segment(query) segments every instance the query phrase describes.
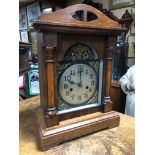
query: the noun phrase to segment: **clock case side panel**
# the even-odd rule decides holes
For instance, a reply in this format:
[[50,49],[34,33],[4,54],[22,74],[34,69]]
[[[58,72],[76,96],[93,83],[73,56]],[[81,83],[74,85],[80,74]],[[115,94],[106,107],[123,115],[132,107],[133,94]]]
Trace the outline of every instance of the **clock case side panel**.
[[[89,35],[77,34],[79,35],[71,34],[66,34],[58,33],[58,39],[57,56],[57,61],[62,61],[67,50],[73,45],[77,43],[81,43],[81,42],[91,46],[95,48],[96,52],[96,53],[98,56],[99,61],[99,65],[104,71],[104,62],[103,58],[105,57],[104,54],[104,50],[105,46],[104,41],[104,36],[98,35]],[[103,104],[100,104],[100,106],[92,107],[85,109],[79,110],[75,110],[75,111],[62,114],[58,114],[60,121],[73,118],[75,117],[79,117],[83,115],[90,114],[96,112],[102,111],[102,113],[104,108]],[[102,71],[103,70],[99,69],[99,82],[102,83],[103,83]],[[99,97],[97,98],[101,98],[102,95],[100,91],[99,93]],[[98,100],[101,102],[101,99]],[[99,85],[101,88],[100,84]],[[101,66],[102,64],[102,68]]]
[[45,62],[44,64],[45,56],[45,52],[43,50],[43,34],[39,32],[37,34],[37,46],[38,60],[39,72],[39,76],[40,92],[40,104],[41,108],[45,110],[47,106],[47,84],[46,80],[47,82],[47,77],[43,75],[46,75],[47,74],[46,67]]

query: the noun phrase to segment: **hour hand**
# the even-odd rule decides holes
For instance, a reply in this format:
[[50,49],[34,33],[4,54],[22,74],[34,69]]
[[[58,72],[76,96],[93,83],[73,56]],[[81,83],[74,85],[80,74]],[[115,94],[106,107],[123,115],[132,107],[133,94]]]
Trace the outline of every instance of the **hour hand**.
[[74,81],[67,80],[68,83],[73,84],[74,84]]
[[76,83],[73,81],[68,80],[67,82],[71,84],[76,84],[80,87],[82,87],[82,84],[80,83]]

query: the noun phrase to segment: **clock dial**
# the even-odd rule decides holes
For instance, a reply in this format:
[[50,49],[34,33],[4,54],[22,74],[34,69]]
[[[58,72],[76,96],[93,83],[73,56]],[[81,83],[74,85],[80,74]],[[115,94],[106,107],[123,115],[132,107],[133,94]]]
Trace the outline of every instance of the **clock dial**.
[[82,64],[77,64],[73,65],[65,70],[61,76],[59,82],[59,92],[61,96],[64,101],[70,104],[75,105],[81,104],[86,102],[93,96],[96,91],[97,83],[97,76],[95,70],[90,66],[86,64],[84,64],[80,63]]

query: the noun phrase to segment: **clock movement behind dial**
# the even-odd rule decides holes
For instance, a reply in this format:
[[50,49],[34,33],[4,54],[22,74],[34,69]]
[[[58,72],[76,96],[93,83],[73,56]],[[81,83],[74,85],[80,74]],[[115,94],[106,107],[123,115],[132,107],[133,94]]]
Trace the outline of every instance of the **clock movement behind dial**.
[[[82,4],[71,6],[53,13],[43,13],[40,18],[40,20],[36,20],[33,25],[38,31],[38,41],[37,43],[38,47],[40,86],[40,97],[41,101],[40,106],[35,111],[35,119],[39,135],[40,149],[45,150],[49,149],[51,146],[55,146],[62,142],[84,135],[103,129],[115,127],[119,125],[119,117],[117,113],[112,110],[112,102],[110,98],[111,77],[112,65],[112,52],[116,42],[117,35],[118,35],[125,31],[117,22],[112,20],[96,9],[90,6]],[[88,21],[87,15],[91,13],[97,18]],[[77,11],[81,11],[80,18],[79,20],[77,15],[75,17]]]

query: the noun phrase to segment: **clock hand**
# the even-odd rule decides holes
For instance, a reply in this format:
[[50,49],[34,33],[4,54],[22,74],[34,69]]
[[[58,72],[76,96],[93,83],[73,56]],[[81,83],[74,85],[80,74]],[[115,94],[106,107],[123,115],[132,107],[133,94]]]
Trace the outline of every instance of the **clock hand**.
[[74,81],[67,80],[68,83],[73,84],[74,84]]
[[67,82],[71,84],[75,84],[79,85],[79,83],[75,83],[74,81],[67,80]]
[[81,65],[80,67],[80,85],[81,83]]
[[80,87],[82,87],[81,76],[81,65],[80,68],[80,83],[77,85]]

